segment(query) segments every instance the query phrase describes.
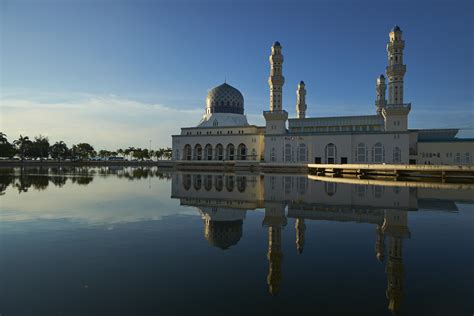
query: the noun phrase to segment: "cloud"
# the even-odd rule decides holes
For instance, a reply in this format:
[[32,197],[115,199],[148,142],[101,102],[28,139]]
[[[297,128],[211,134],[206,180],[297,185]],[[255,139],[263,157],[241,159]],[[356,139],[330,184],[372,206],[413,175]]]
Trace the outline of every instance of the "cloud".
[[61,219],[91,225],[106,225],[153,220],[160,220],[166,216],[186,215],[199,216],[198,210],[193,207],[181,207],[179,199],[170,199],[171,191],[171,182],[156,178],[152,178],[147,181],[132,181],[111,176],[104,177],[95,176],[93,181],[87,185],[74,184],[69,181],[62,187],[55,187],[50,183],[46,191],[38,191],[30,188],[27,193],[18,194],[17,190],[11,186],[7,188],[6,193],[2,198],[2,212],[0,212],[0,221],[4,224],[45,219],[57,220]]
[[55,95],[46,97],[42,96],[12,95],[1,99],[1,131],[7,134],[10,141],[17,138],[20,134],[32,137],[41,134],[49,137],[51,142],[63,140],[70,145],[81,142],[87,142],[98,148],[114,149],[131,146],[140,147],[148,147],[151,139],[153,148],[171,146],[171,134],[179,134],[181,126],[194,126],[199,122],[203,109],[182,109],[159,104],[152,104],[140,102],[112,95],[102,96],[98,95],[79,94],[67,96]]

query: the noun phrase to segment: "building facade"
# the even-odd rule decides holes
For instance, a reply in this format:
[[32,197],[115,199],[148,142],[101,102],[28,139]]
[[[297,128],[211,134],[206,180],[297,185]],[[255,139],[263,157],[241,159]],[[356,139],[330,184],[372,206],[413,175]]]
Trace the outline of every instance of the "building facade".
[[271,163],[313,163],[336,164],[357,163],[368,164],[473,164],[474,139],[456,139],[457,129],[448,129],[413,130],[408,128],[408,116],[411,110],[411,103],[404,103],[404,76],[406,72],[406,66],[403,61],[403,53],[405,45],[400,27],[395,26],[389,34],[389,41],[386,48],[387,56],[386,78],[381,74],[376,80],[375,113],[371,115],[330,117],[307,117],[306,86],[302,80],[297,86],[296,118],[288,118],[288,113],[283,106],[283,87],[285,80],[283,73],[283,64],[284,60],[281,43],[276,42],[271,46],[269,85],[269,110],[263,112],[265,126],[250,125],[244,113],[244,98],[240,91],[225,83],[210,90],[207,96],[205,113],[198,126],[181,128],[181,135],[172,135],[173,160],[191,161],[214,160],[220,161],[239,160],[261,161]]

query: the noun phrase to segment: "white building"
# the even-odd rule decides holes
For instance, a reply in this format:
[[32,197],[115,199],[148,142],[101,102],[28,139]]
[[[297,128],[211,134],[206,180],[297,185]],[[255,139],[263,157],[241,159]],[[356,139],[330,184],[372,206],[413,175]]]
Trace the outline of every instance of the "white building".
[[386,78],[381,74],[376,81],[375,114],[360,116],[318,117],[310,118],[306,116],[306,88],[303,80],[298,84],[296,105],[297,117],[288,119],[288,114],[283,107],[282,90],[284,83],[282,46],[276,41],[271,48],[269,85],[270,89],[270,98],[269,111],[264,111],[265,126],[250,125],[244,113],[244,98],[240,91],[225,83],[210,90],[207,96],[205,113],[200,123],[195,127],[181,128],[181,135],[172,135],[173,160],[195,161],[208,160],[248,160],[281,163],[342,163],[447,164],[472,164],[474,152],[474,139],[456,139],[457,129],[412,130],[408,128],[408,116],[411,109],[411,103],[404,103],[404,77],[406,69],[403,59],[404,42],[401,29],[396,25],[389,34],[389,40],[387,44],[388,64],[386,71],[388,82],[388,99],[386,99]]

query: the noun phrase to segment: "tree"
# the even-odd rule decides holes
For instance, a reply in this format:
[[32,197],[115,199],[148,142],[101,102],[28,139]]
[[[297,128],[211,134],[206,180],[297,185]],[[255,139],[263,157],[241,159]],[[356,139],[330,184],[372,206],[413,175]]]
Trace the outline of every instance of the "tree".
[[11,144],[9,143],[7,139],[6,134],[0,132],[0,157],[9,157],[9,158],[13,157],[16,153],[15,147]]
[[55,159],[59,160],[64,159],[69,155],[69,150],[67,146],[63,141],[60,141],[51,146],[49,151],[52,158]]
[[163,157],[164,153],[164,149],[163,148],[159,148],[159,149],[155,151],[155,155],[157,159],[158,160],[159,160]]
[[86,143],[80,143],[78,144],[73,146],[73,148],[74,156],[82,159],[86,159],[90,157],[95,155],[95,153],[96,153],[94,149],[90,144]]
[[2,132],[0,132],[0,143],[8,143],[8,141],[6,136],[7,135]]
[[111,152],[107,150],[100,150],[98,153],[99,157],[103,158],[107,158],[111,156]]
[[20,156],[22,160],[27,156],[29,156],[29,152],[31,148],[32,144],[32,142],[29,138],[28,136],[22,137],[24,136],[20,135],[19,139],[15,140],[13,143],[16,148],[20,154]]
[[130,158],[135,150],[135,148],[134,147],[130,147],[124,150],[125,157],[126,156],[128,156]]
[[163,153],[164,158],[169,160],[170,159],[172,158],[172,149],[168,147],[165,149],[164,150],[164,155]]
[[49,151],[50,146],[48,138],[40,135],[36,137],[35,138],[35,139],[31,146],[31,151],[30,155],[36,158],[42,158],[40,159],[46,158],[48,157]]
[[124,156],[124,150],[120,148],[118,149],[117,150],[117,154],[123,156]]

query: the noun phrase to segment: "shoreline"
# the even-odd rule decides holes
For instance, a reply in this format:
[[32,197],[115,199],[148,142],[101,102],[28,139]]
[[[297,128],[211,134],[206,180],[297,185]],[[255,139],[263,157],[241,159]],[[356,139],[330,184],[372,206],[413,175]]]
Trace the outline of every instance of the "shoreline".
[[112,166],[132,166],[163,167],[171,167],[175,164],[171,160],[159,161],[50,161],[52,160],[44,161],[32,161],[10,160],[2,160],[0,163],[0,167],[44,167],[67,166],[85,166],[89,167]]

